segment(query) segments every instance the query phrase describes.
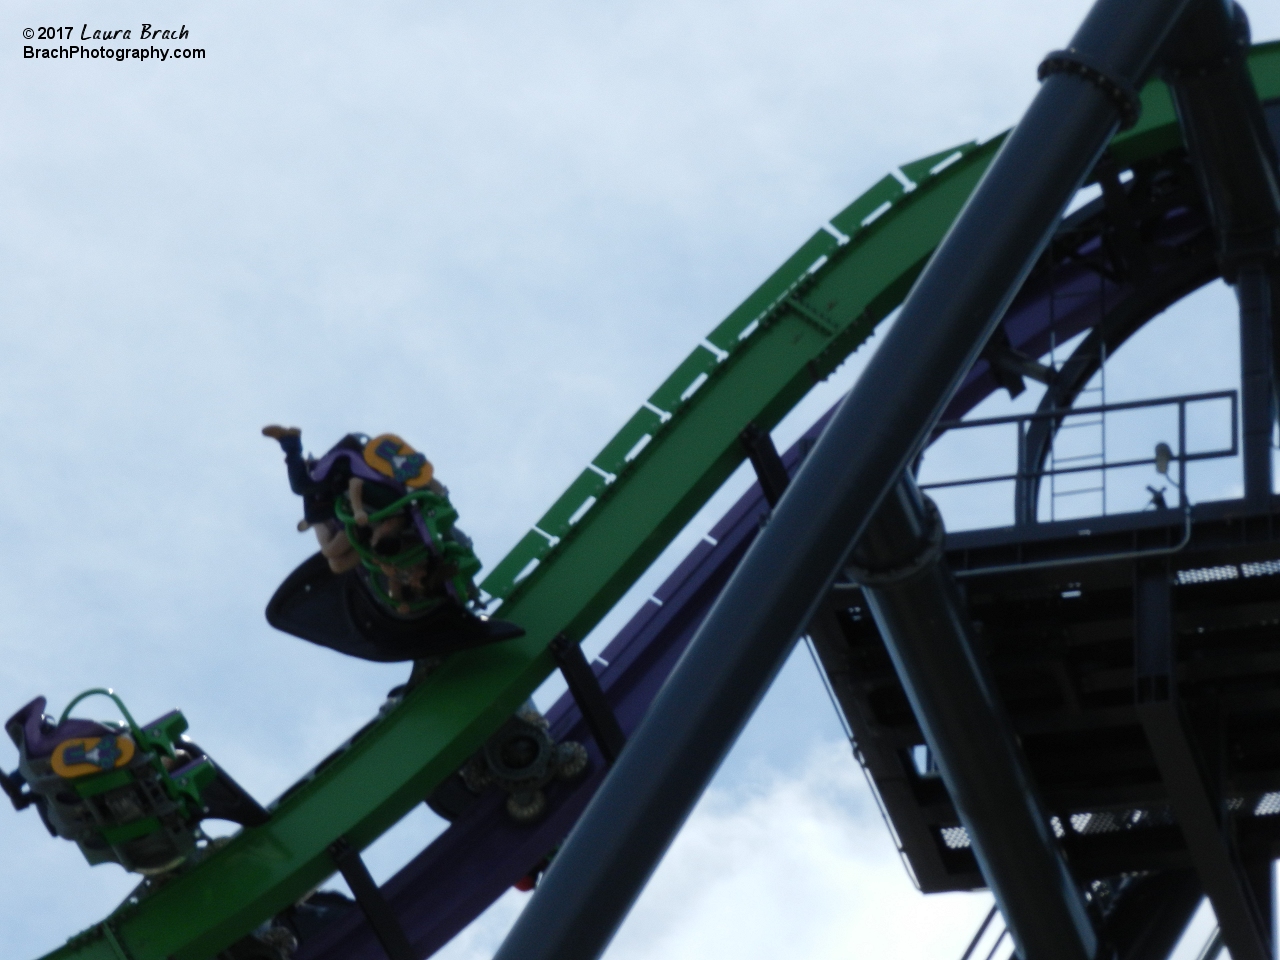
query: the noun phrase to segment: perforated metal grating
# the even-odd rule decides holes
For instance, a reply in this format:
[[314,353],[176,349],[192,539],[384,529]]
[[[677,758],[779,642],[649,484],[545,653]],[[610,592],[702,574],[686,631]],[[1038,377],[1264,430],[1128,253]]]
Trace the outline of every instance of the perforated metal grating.
[[1255,807],[1253,812],[1255,816],[1268,816],[1280,813],[1280,792],[1270,792],[1263,795]]
[[1176,583],[1180,585],[1198,584],[1246,578],[1275,575],[1280,574],[1280,559],[1267,560],[1243,563],[1239,565],[1231,564],[1182,570],[1176,572]]
[[1180,585],[1207,583],[1238,579],[1240,575],[1239,569],[1236,565],[1232,564],[1176,571],[1176,582]]
[[[1050,817],[1050,824],[1056,837],[1062,839],[1069,833],[1080,836],[1098,835],[1170,825],[1176,822],[1168,805],[1158,805],[1152,808],[1140,808],[1078,812],[1061,817],[1054,815]],[[1225,798],[1226,809],[1233,812],[1245,810],[1252,803],[1252,816],[1268,816],[1280,814],[1280,791],[1263,794],[1260,798],[1237,796]],[[939,827],[940,838],[950,851],[971,848],[970,837],[963,826]]]
[[1267,561],[1244,563],[1239,566],[1244,577],[1266,576],[1280,574],[1280,560],[1265,560]]
[[1130,812],[1124,812],[1102,811],[1104,812],[1076,814],[1071,816],[1070,821],[1074,831],[1079,834],[1085,835],[1116,832],[1131,824]]

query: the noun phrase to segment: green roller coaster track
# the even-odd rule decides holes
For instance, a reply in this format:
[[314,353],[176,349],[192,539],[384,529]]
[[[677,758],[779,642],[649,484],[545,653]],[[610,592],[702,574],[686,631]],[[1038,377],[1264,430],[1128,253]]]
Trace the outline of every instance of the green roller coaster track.
[[[274,804],[269,824],[243,830],[197,868],[68,941],[45,960],[205,960],[324,881],[335,870],[326,848],[340,836],[362,849],[398,821],[474,751],[554,669],[547,643],[561,631],[580,641],[744,459],[736,436],[749,421],[771,428],[818,382],[845,360],[901,301],[990,162],[1003,137],[968,143],[907,163],[875,184],[814,234],[686,358],[485,580],[482,589],[503,602],[497,614],[526,628],[525,638],[454,657],[399,705],[362,730]],[[1142,122],[1113,141],[1110,152],[1123,164],[1150,157],[1182,144],[1167,88],[1155,81],[1144,90]],[[1279,42],[1254,47],[1249,62],[1262,100],[1280,97]]]

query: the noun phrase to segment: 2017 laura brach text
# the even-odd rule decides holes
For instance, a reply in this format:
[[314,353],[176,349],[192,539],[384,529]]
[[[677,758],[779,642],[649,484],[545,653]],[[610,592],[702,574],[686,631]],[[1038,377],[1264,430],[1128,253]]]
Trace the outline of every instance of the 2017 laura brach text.
[[[184,23],[179,29],[159,28],[145,22],[139,29],[137,40],[157,39],[162,40],[186,39],[190,34]],[[108,29],[90,29],[86,23],[82,26],[78,40],[133,40],[133,30],[124,28]],[[36,39],[45,40],[77,39],[74,26],[38,27]]]

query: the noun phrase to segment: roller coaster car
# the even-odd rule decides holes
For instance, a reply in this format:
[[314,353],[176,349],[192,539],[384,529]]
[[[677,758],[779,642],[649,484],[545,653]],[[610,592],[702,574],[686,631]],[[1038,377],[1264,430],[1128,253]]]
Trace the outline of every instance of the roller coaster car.
[[590,765],[586,747],[575,741],[556,742],[550,735],[548,722],[530,701],[508,720],[460,770],[442,783],[427,799],[428,806],[444,819],[452,821],[463,815],[485,789],[494,786],[508,794],[505,803],[508,814],[517,822],[530,823],[540,819],[546,811],[547,801],[544,789],[554,780],[574,780],[584,775]]
[[434,478],[431,463],[393,434],[372,438],[350,434],[319,460],[303,457],[299,430],[272,426],[262,432],[278,441],[285,453],[291,489],[303,497],[304,513],[299,530],[313,529],[322,548],[290,574],[267,605],[267,620],[276,629],[352,656],[382,662],[421,660],[524,635],[519,625],[480,616],[475,608],[480,595],[472,579],[481,566],[468,537],[454,525],[458,515],[449,501],[447,489]]
[[[198,824],[205,818],[230,820],[251,827],[267,822],[268,813],[184,734],[188,723],[180,711],[173,711],[144,726],[137,725],[120,699],[111,691],[97,688],[75,698],[57,722],[45,714],[46,699],[38,696],[9,719],[4,727],[20,753],[18,769],[13,775],[0,772],[0,784],[18,811],[34,805],[51,834],[75,841],[91,865],[113,861],[148,878],[162,875],[196,858],[209,844]],[[128,722],[94,721],[69,717],[70,711],[83,699],[99,693],[114,700]]]

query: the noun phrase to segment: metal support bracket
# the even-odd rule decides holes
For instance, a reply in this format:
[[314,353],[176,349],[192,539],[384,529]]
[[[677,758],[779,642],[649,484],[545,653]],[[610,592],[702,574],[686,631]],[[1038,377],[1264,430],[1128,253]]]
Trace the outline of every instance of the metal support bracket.
[[807,305],[795,295],[790,295],[782,302],[804,320],[813,326],[821,333],[829,337],[833,337],[839,332],[839,328],[835,321]]
[[418,960],[397,917],[370,874],[358,851],[342,837],[329,846],[329,855],[347,883],[359,906],[390,960]]
[[1135,696],[1137,711],[1192,860],[1221,927],[1225,943],[1235,960],[1270,960],[1269,938],[1266,934],[1245,873],[1223,822],[1223,807],[1206,778],[1178,699],[1175,667],[1170,574],[1163,562],[1140,565],[1134,584]]
[[574,642],[564,633],[559,633],[550,642],[550,649],[589,728],[606,762],[610,765],[614,763],[625,745],[625,736],[595,674],[578,644]]
[[937,504],[926,496],[923,500],[924,520],[927,530],[914,555],[888,566],[879,566],[872,568],[851,563],[845,564],[844,573],[849,579],[848,583],[837,582],[832,588],[847,589],[851,586],[877,588],[908,580],[927,567],[938,563],[944,558],[945,528]]
[[776,506],[789,483],[790,478],[769,432],[762,429],[752,422],[739,435],[739,440],[747,455],[755,471],[763,493],[771,508]]
[[999,386],[1005,389],[1013,399],[1025,391],[1024,376],[1049,386],[1054,376],[1054,370],[1027,356],[1014,348],[1003,326],[997,326],[984,348],[981,356],[989,365],[991,374]]

